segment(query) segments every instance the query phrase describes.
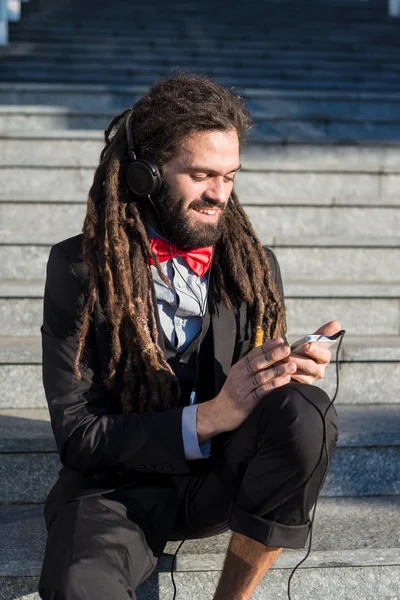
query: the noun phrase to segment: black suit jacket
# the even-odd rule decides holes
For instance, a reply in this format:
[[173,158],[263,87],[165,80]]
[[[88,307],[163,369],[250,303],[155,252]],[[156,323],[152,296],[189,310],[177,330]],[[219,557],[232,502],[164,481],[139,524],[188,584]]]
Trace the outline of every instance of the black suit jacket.
[[[52,427],[62,465],[59,478],[49,495],[46,504],[61,503],[77,498],[113,490],[127,484],[144,473],[191,474],[195,466],[208,460],[192,461],[185,460],[181,424],[183,407],[176,407],[162,411],[123,414],[119,408],[119,396],[123,379],[117,375],[116,385],[112,391],[107,390],[102,381],[102,373],[107,374],[111,343],[110,332],[106,325],[101,302],[97,300],[94,321],[89,339],[87,368],[82,372],[82,379],[76,383],[73,378],[73,365],[78,343],[77,334],[80,324],[80,314],[88,294],[88,269],[82,258],[82,233],[54,245],[51,249],[47,265],[47,276],[45,285],[43,323],[41,327],[43,383],[50,413]],[[213,334],[215,363],[215,395],[222,388],[231,366],[248,351],[251,335],[247,325],[247,307],[244,302],[237,313],[227,310],[222,303],[212,302],[213,298],[209,298]],[[266,252],[277,284],[283,299],[283,293],[279,266],[273,252],[267,248]],[[157,310],[157,323],[162,346],[163,334]]]

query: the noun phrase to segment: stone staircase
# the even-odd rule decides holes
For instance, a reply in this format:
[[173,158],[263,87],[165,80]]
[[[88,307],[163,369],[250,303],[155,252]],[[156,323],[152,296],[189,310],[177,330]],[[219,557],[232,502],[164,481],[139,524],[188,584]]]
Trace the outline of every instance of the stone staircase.
[[[40,334],[45,268],[51,244],[81,232],[87,193],[102,144],[102,131],[114,114],[134,103],[153,80],[177,66],[206,72],[240,92],[256,120],[250,145],[245,149],[237,189],[263,243],[275,250],[281,265],[287,301],[290,340],[294,340],[331,319],[339,318],[347,332],[340,358],[341,391],[336,402],[340,421],[339,444],[317,506],[312,552],[292,580],[291,599],[396,600],[400,599],[400,48],[400,22],[389,18],[385,0],[266,0],[251,0],[234,7],[226,3],[155,0],[146,6],[135,2],[80,0],[36,0],[22,6],[23,21],[10,26],[10,45],[0,49],[0,385],[0,600],[39,599],[36,592],[45,539],[43,502],[60,468],[41,381]],[[209,539],[186,541],[178,554],[174,576],[178,598],[212,599],[230,536],[229,532]],[[287,599],[287,581],[292,568],[306,555],[304,551],[285,550],[252,596],[257,600]],[[169,571],[178,542],[169,542],[154,574],[137,590],[139,600],[173,599],[173,588]],[[332,394],[335,388],[335,370],[332,364],[322,385]]]

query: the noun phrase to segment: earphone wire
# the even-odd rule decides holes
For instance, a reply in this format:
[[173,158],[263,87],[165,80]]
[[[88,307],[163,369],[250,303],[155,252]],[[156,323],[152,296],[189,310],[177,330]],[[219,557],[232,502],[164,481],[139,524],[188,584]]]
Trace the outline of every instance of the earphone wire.
[[[336,367],[336,389],[333,397],[325,411],[322,418],[324,429],[323,442],[318,463],[306,481],[302,486],[304,486],[309,480],[321,462],[323,451],[325,448],[325,451],[327,462],[325,470],[320,482],[310,523],[310,529],[309,546],[305,556],[294,568],[288,580],[288,599],[291,600],[291,596],[290,592],[292,579],[296,571],[307,559],[311,551],[313,526],[316,510],[319,495],[330,465],[328,450],[327,446],[326,423],[325,417],[327,413],[332,406],[338,394],[340,385],[339,370],[339,355],[343,339],[346,331],[342,329],[341,335],[336,354],[336,359],[335,363]],[[305,395],[298,390],[306,401],[307,400],[315,409],[315,405],[308,400]],[[320,411],[317,409],[320,414]]]
[[[330,465],[329,455],[327,445],[326,422],[326,416],[336,399],[338,394],[340,385],[339,372],[339,355],[344,336],[346,332],[342,329],[340,339],[337,350],[335,363],[336,367],[336,389],[333,397],[325,411],[322,417],[323,425],[324,429],[323,434],[323,442],[321,448],[320,456],[317,464],[308,478],[302,485],[303,486],[307,483],[319,465],[321,461],[324,449],[327,461],[326,467],[320,482],[310,522],[309,546],[305,556],[294,568],[288,580],[288,599],[291,600],[291,582],[296,571],[307,559],[311,552],[313,527],[317,504],[320,492]],[[201,312],[201,323],[196,355],[196,377],[192,392],[195,392],[196,387],[199,375],[199,351],[202,339],[205,312],[208,301],[208,295],[211,276],[211,271],[215,250],[214,248],[208,276],[207,289],[203,305],[193,290],[179,270],[177,265],[172,256],[172,246],[161,219],[158,211],[150,195],[148,197],[152,204],[158,216],[165,237],[169,243],[172,262],[179,275],[195,297]],[[175,565],[176,557],[186,538],[179,543],[174,555],[171,566],[171,577],[174,589],[174,593],[173,600],[175,600],[177,591],[173,573]],[[191,499],[190,493],[194,478],[189,484],[186,496],[185,509],[185,513],[187,525],[189,525],[188,507]],[[300,392],[303,397],[315,408],[315,406]]]
[[[215,249],[214,247],[208,274],[207,284],[205,298],[203,305],[187,281],[182,275],[177,266],[176,262],[173,258],[172,246],[168,236],[166,233],[164,225],[160,217],[159,212],[154,203],[150,195],[148,197],[157,214],[160,223],[165,237],[169,244],[172,263],[178,273],[187,286],[195,297],[201,312],[201,322],[196,355],[196,375],[195,382],[193,386],[192,393],[195,393],[199,375],[199,352],[201,343],[204,324],[204,320],[208,299],[208,295],[211,276],[211,271],[213,263]],[[174,555],[171,566],[171,578],[174,590],[173,600],[175,600],[177,591],[173,573],[175,567],[176,557],[186,538],[180,542],[180,543]],[[192,497],[190,494],[194,479],[192,479],[189,484],[186,494],[185,511],[186,524],[189,525],[188,506]]]

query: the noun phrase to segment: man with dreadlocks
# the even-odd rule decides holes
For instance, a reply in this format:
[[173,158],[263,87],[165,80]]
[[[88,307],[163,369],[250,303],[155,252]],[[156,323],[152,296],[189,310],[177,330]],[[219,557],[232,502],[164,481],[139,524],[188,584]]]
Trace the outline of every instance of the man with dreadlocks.
[[[234,178],[240,167],[239,151],[252,121],[240,98],[207,78],[187,72],[155,84],[131,110],[125,111],[110,123],[89,195],[83,233],[53,245],[48,259],[42,328],[43,381],[62,468],[44,506],[48,536],[38,591],[43,599],[136,599],[135,589],[151,575],[168,540],[195,539],[233,530],[214,600],[246,600],[283,549],[304,547],[310,526],[309,513],[316,500],[327,462],[319,461],[324,431],[320,413],[329,406],[329,397],[313,383],[322,377],[332,354],[326,349],[309,347],[304,356],[293,355],[285,342],[285,315],[280,270],[274,253],[263,248],[234,190]],[[161,183],[148,197],[134,193],[127,173],[136,159],[153,162]],[[332,406],[327,413],[327,447],[331,456],[337,441],[337,414]],[[320,328],[318,333],[329,335],[341,329],[336,320]]]

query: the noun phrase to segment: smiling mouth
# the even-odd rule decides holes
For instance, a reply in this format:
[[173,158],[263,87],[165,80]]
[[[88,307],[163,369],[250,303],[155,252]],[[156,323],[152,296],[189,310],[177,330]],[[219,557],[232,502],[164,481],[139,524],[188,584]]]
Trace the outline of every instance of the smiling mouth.
[[194,209],[195,211],[204,214],[209,215],[211,216],[216,214],[219,210],[220,209]]

